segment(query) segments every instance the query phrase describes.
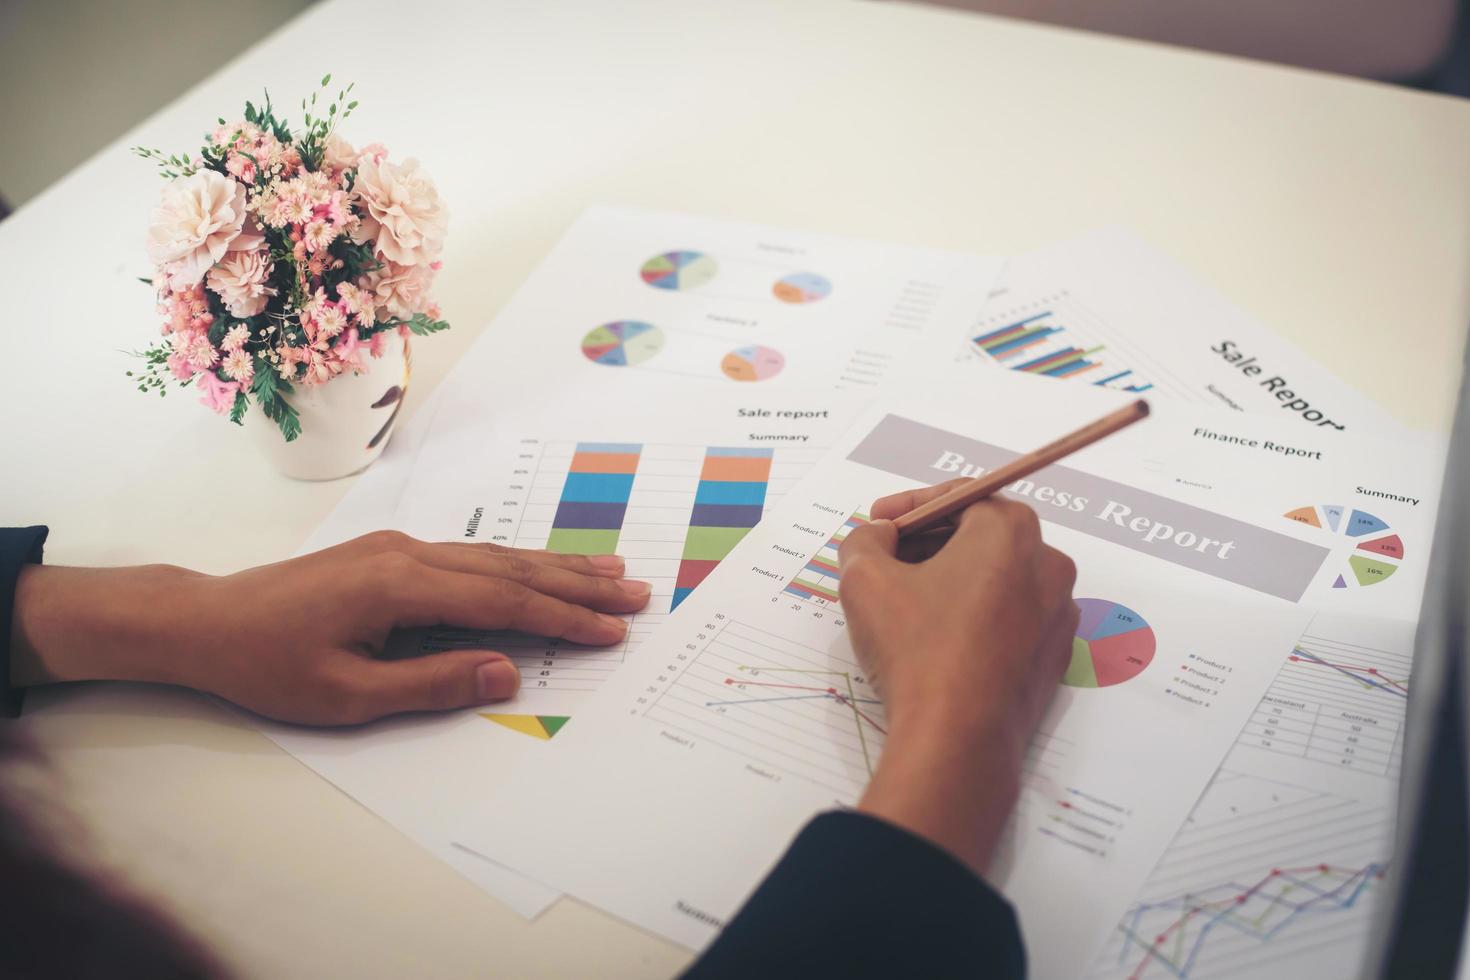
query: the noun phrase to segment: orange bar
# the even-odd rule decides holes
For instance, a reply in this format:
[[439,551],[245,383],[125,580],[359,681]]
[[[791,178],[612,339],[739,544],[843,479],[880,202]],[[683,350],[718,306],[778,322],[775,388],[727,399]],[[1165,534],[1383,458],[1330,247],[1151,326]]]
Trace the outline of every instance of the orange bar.
[[701,473],[701,480],[744,482],[767,482],[772,464],[771,457],[706,456]]
[[630,474],[636,473],[639,460],[639,454],[596,453],[576,452],[569,471],[579,473],[597,473]]

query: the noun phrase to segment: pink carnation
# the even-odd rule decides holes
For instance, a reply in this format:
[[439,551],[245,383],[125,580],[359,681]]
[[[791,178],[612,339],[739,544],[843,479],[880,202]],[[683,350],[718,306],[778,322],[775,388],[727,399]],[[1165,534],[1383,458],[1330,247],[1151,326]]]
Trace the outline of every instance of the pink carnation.
[[382,266],[369,273],[362,282],[371,295],[376,306],[382,308],[391,318],[405,320],[425,311],[430,302],[429,294],[436,271],[428,265],[402,266],[392,262],[385,262]]
[[240,388],[240,383],[231,381],[223,381],[216,376],[213,371],[204,371],[199,376],[199,387],[202,393],[200,403],[221,414],[228,412],[233,406],[236,394]]
[[207,276],[207,283],[234,316],[243,318],[259,315],[278,291],[267,284],[273,268],[269,253],[265,248],[231,252],[210,270]]

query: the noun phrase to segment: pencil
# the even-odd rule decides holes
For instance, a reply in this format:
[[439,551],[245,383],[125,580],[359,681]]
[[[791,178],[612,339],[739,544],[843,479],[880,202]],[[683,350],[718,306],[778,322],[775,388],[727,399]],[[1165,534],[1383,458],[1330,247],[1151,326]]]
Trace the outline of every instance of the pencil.
[[973,504],[992,495],[1006,486],[1035,472],[1148,416],[1150,410],[1147,401],[1139,399],[997,469],[959,485],[953,490],[899,517],[894,521],[900,536],[928,529]]

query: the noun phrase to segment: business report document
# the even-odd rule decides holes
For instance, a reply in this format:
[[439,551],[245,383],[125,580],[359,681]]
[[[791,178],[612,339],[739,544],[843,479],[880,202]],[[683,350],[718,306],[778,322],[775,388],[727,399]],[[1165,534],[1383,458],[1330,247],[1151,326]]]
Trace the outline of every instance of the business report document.
[[[1125,912],[1320,608],[1351,609],[1374,597],[1386,609],[1416,609],[1424,565],[1392,554],[1427,551],[1427,522],[1381,516],[1397,502],[1361,494],[1374,488],[1418,499],[1432,513],[1437,467],[1415,465],[1416,452],[1324,434],[1280,446],[1274,422],[1160,401],[1154,419],[1011,488],[1040,512],[1046,539],[1077,558],[1082,619],[1066,681],[1027,759],[1026,791],[992,878],[1019,908],[1038,977],[1080,976]],[[538,800],[534,818],[492,807],[462,824],[461,843],[497,857],[497,841],[515,840],[517,866],[554,886],[697,948],[731,915],[805,820],[823,808],[855,801],[882,749],[883,713],[845,642],[833,551],[874,496],[990,468],[1115,406],[1118,397],[1086,390],[1061,398],[1045,383],[998,374],[982,389],[948,374],[885,396],[814,473],[756,528],[562,734],[554,757],[517,771],[509,786],[518,797]],[[577,800],[598,800],[598,844],[572,828]],[[1302,493],[1321,497],[1308,518]]]

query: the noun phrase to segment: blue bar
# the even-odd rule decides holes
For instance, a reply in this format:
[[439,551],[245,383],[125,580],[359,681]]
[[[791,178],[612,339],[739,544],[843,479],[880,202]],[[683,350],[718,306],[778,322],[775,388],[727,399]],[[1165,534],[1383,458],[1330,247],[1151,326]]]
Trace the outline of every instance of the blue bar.
[[573,472],[567,475],[561,496],[561,501],[585,502],[628,503],[634,479],[634,474],[581,473]]
[[1004,333],[1050,315],[1049,310],[1007,325],[987,333],[974,338],[974,342],[983,342]]
[[753,482],[710,480],[702,480],[698,485],[695,504],[763,505],[768,484],[764,482]]
[[1055,333],[1060,332],[1060,328],[1040,328],[1034,333],[1023,333],[1017,337],[995,346],[985,348],[985,352],[994,356],[999,356],[1017,348],[1023,347],[1045,337]]

